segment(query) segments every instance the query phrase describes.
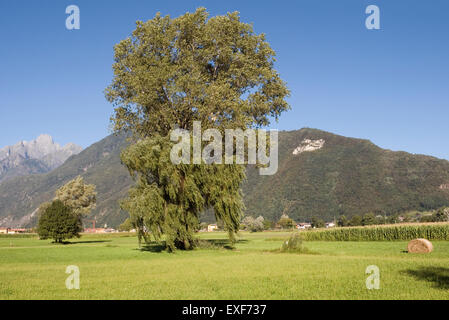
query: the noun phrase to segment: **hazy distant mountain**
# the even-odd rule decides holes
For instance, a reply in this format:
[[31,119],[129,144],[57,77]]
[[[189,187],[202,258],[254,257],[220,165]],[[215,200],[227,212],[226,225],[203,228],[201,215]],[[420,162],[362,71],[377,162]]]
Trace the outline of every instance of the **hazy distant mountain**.
[[[261,176],[253,167],[247,170],[248,179],[243,186],[246,214],[256,216],[261,215],[271,220],[277,220],[284,212],[297,221],[310,220],[313,216],[329,220],[341,214],[349,215],[373,212],[389,214],[409,210],[421,210],[435,208],[449,204],[449,161],[422,155],[415,155],[404,152],[395,152],[379,148],[368,140],[349,138],[318,130],[306,129],[279,132],[279,170],[274,176]],[[97,208],[92,212],[90,219],[95,217],[99,225],[106,223],[110,226],[117,226],[127,217],[127,213],[120,210],[118,201],[127,196],[127,191],[133,183],[126,169],[120,162],[119,154],[127,144],[124,136],[109,136],[67,160],[62,166],[46,174],[18,177],[0,184],[0,226],[30,226],[35,222],[33,214],[40,203],[50,200],[54,195],[54,191],[68,181],[79,175],[83,176],[86,182],[96,184],[98,193]]]
[[97,208],[91,213],[91,218],[96,217],[99,226],[105,223],[116,225],[122,222],[126,214],[119,209],[118,200],[124,198],[132,181],[126,168],[121,164],[119,156],[121,151],[126,145],[126,140],[124,136],[111,135],[87,148],[80,153],[69,158],[64,164],[48,173],[18,177],[0,183],[0,226],[28,226],[33,224],[36,211],[40,204],[53,198],[55,190],[79,175],[83,176],[86,182],[95,184],[97,192]]
[[8,146],[0,149],[0,182],[5,181],[18,176],[22,176],[30,174],[43,173],[49,172],[63,164],[70,156],[75,155],[82,151],[81,147],[72,143],[69,143],[62,147],[59,144],[55,143],[50,135],[42,134],[36,140],[30,141],[22,141],[12,146]]

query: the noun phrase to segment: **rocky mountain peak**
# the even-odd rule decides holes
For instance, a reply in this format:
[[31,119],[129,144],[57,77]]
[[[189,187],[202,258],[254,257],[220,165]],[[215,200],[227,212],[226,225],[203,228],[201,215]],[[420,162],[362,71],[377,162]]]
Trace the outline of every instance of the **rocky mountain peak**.
[[83,148],[73,143],[69,143],[63,147],[54,142],[53,138],[48,134],[40,134],[35,140],[29,141],[21,141],[14,145],[5,147],[0,149],[0,182],[13,177],[35,173],[45,173],[59,166],[67,160],[71,156],[81,152]]
[[53,138],[50,135],[46,134],[42,134],[38,136],[38,138],[33,142],[40,144],[45,144],[50,145],[54,144]]

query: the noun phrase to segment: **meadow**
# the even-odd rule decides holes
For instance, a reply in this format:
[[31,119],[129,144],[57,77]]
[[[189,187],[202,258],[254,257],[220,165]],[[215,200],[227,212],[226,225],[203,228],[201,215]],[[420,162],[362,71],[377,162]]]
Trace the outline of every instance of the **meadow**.
[[[84,235],[79,239],[70,240],[70,244],[57,245],[48,240],[39,240],[36,236],[28,237],[0,236],[0,299],[234,299],[449,299],[449,241],[433,241],[434,251],[429,254],[411,254],[406,252],[407,241],[307,241],[303,244],[309,249],[309,254],[281,253],[276,251],[289,236],[288,232],[241,233],[234,248],[230,248],[224,233],[199,233],[203,247],[190,251],[179,251],[173,254],[162,251],[162,247],[156,242],[139,250],[135,234]],[[68,276],[65,272],[68,265],[77,265],[80,270],[80,290],[68,290],[64,284]],[[365,283],[368,276],[365,272],[368,265],[377,265],[380,270],[380,290],[368,290]]]

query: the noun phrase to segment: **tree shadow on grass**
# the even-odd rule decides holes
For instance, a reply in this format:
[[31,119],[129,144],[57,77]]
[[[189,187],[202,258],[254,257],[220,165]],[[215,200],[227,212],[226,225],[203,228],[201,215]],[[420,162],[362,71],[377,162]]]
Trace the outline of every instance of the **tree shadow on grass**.
[[222,249],[233,250],[235,249],[234,245],[238,243],[245,243],[249,241],[244,239],[238,240],[233,244],[229,239],[202,239],[198,241],[198,248],[203,249]]
[[[90,240],[88,241],[64,241],[61,243],[59,243],[63,245],[78,244],[82,244],[97,243],[101,243],[110,242],[113,240]],[[53,243],[57,244],[58,243],[52,242]]]
[[[196,249],[222,249],[233,250],[236,248],[232,244],[230,240],[226,239],[210,239],[204,240],[202,239],[197,241]],[[135,249],[137,250],[151,252],[161,252],[167,249],[165,241],[158,242],[156,241],[152,241],[145,244],[139,249]],[[249,240],[239,240],[235,243],[244,243]]]
[[449,290],[449,268],[439,267],[422,267],[415,270],[410,269],[403,271],[408,275],[412,276],[420,280],[428,281],[433,283],[435,288],[446,290]]
[[154,252],[161,252],[165,250],[166,250],[166,245],[165,241],[159,242],[153,241],[148,243],[147,243],[140,248],[135,250]]

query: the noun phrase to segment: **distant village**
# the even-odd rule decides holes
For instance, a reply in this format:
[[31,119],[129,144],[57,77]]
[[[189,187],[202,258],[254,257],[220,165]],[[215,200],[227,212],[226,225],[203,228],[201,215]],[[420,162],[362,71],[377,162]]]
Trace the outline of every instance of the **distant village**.
[[0,227],[0,234],[13,234],[26,233],[30,233],[31,231],[30,229],[20,228],[12,228]]
[[[94,226],[89,228],[84,228],[83,233],[94,234],[112,233],[125,232],[136,232],[136,230],[132,229],[128,231],[120,231],[113,228],[108,228],[106,227],[102,228],[98,228]],[[0,227],[0,234],[14,234],[33,233],[33,230],[29,228],[16,228]],[[221,230],[217,224],[209,224],[198,231],[203,232],[212,232]],[[295,229],[302,230],[312,228],[312,223],[298,223],[295,225]],[[325,228],[331,228],[336,226],[334,222],[329,222],[325,224]],[[277,229],[281,229],[280,227]]]

